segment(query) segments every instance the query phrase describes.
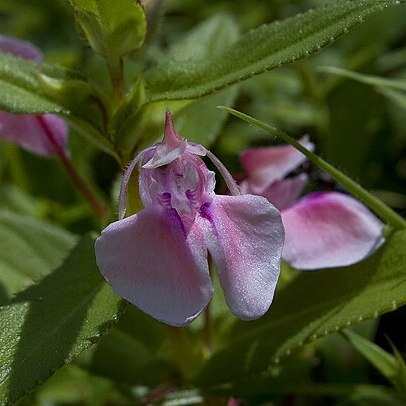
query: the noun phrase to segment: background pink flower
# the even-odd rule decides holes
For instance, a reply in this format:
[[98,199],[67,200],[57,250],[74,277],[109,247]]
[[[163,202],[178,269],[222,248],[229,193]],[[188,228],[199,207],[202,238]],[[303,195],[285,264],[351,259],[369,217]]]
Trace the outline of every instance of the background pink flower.
[[[312,193],[297,201],[308,181],[308,176],[302,173],[286,178],[289,173],[295,170],[306,161],[306,157],[290,145],[248,149],[242,153],[241,159],[247,178],[241,182],[241,190],[245,193],[254,193],[264,196],[281,210],[283,224],[285,228],[286,238],[282,257],[293,266],[300,269],[314,269],[347,266],[362,260],[373,253],[383,242],[382,231],[383,223],[363,205],[355,199],[343,193],[335,192]],[[305,136],[300,142],[308,149],[312,150],[314,146]]]
[[[36,115],[30,114],[23,114],[19,115],[6,112],[0,110],[0,139],[13,142],[25,149],[36,154],[44,156],[53,156],[57,154],[57,149],[66,150],[67,144],[68,127],[63,119],[55,115],[49,114]],[[0,51],[4,53],[8,53],[25,59],[29,59],[35,62],[40,62],[43,60],[41,51],[29,42],[20,40],[2,35],[0,35]]]

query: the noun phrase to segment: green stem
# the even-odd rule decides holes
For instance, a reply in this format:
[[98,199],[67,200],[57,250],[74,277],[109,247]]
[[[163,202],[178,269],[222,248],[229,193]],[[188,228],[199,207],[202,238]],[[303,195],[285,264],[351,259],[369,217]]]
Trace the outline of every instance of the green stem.
[[347,189],[350,193],[356,197],[369,207],[391,226],[397,229],[402,229],[406,228],[406,220],[399,215],[383,202],[374,196],[357,183],[312,152],[308,150],[292,137],[280,130],[236,110],[223,106],[219,107],[247,122],[255,125],[263,129],[269,133],[283,140],[294,147],[302,153],[314,164],[325,171],[340,184]]
[[115,64],[109,64],[110,81],[111,81],[113,96],[113,105],[114,109],[118,107],[121,103],[124,98],[126,92],[124,80],[123,63],[120,58]]

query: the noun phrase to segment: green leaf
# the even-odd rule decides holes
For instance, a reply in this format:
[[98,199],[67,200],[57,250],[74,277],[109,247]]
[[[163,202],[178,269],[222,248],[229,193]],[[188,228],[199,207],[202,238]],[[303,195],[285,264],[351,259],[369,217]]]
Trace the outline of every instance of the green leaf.
[[40,64],[8,54],[0,52],[0,109],[9,112],[19,114],[34,114],[51,113],[63,115],[83,136],[105,151],[111,153],[113,149],[112,143],[104,136],[105,131],[104,127],[105,123],[106,113],[103,100],[99,94],[79,73],[54,65]]
[[87,40],[93,49],[102,55],[114,66],[121,57],[130,53],[140,48],[143,43],[146,32],[146,20],[144,12],[142,8],[136,1],[130,0],[122,0],[114,2],[110,0],[69,0],[76,12],[76,19]]
[[280,66],[288,64],[317,52],[334,41],[340,36],[346,33],[354,26],[362,22],[365,18],[399,2],[395,0],[366,0],[362,1],[342,0],[334,2],[323,8],[317,8],[282,21],[262,26],[246,34],[230,46],[225,46],[221,54],[190,61],[179,61],[169,60],[146,72],[144,79],[146,84],[147,100],[152,101],[194,98],[209,94],[237,82]]
[[403,358],[397,349],[393,346],[394,353],[395,355],[390,354],[374,343],[350,330],[346,330],[342,332],[345,337],[369,362],[396,388],[400,391],[406,392],[406,365]]
[[375,255],[362,262],[350,267],[309,272],[303,272],[282,290],[277,293],[270,311],[261,319],[247,323],[237,322],[231,332],[228,347],[215,354],[204,369],[199,379],[202,384],[209,385],[241,382],[245,378],[258,376],[268,371],[269,366],[277,364],[280,360],[305,344],[365,320],[376,318],[381,314],[391,311],[406,303],[406,275],[404,271],[406,264],[406,231],[402,230],[393,234]]
[[16,113],[31,113],[38,114],[46,112],[51,113],[62,114],[64,111],[63,107],[57,103],[48,99],[41,95],[17,86],[0,79],[0,92],[1,96],[0,101],[0,110]]
[[380,89],[380,93],[381,93],[393,101],[400,107],[403,109],[406,109],[406,94],[403,92],[387,88],[383,89]]
[[50,376],[59,368],[93,344],[99,336],[107,331],[111,323],[118,315],[120,300],[103,281],[95,263],[94,252],[94,238],[85,235],[62,265],[35,285],[20,293],[11,301],[0,309],[0,349],[0,404],[13,403]]
[[369,340],[349,330],[345,330],[341,332],[347,340],[385,377],[393,384],[396,385],[396,378],[398,374],[398,364],[396,358],[392,355],[384,350],[380,347]]
[[40,64],[8,54],[0,52],[0,90],[1,94],[0,103],[0,109],[15,113],[46,113],[67,114],[68,112],[62,105],[47,97],[41,89],[39,80]]
[[171,47],[165,59],[169,62],[170,60],[185,61],[192,59],[202,59],[215,55],[222,56],[224,48],[235,42],[239,35],[238,27],[235,21],[227,14],[216,14],[198,25],[178,42]]
[[4,303],[5,299],[44,276],[61,264],[62,260],[66,257],[76,240],[74,236],[65,230],[43,221],[36,220],[29,217],[15,214],[5,211],[0,211],[0,239],[2,242],[2,248],[0,251],[0,304]]
[[347,78],[366,84],[374,86],[378,88],[387,88],[406,91],[406,80],[399,79],[397,80],[383,78],[376,76],[354,72],[352,71],[340,68],[334,67],[323,66],[318,68],[319,71],[341,76]]

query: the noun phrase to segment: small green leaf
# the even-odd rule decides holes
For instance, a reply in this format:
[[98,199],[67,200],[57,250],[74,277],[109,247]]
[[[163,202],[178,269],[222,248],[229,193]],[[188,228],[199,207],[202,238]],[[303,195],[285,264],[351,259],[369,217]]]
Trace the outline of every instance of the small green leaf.
[[35,285],[20,293],[11,301],[0,309],[0,349],[0,404],[13,403],[50,376],[58,369],[89,347],[107,330],[119,311],[120,300],[103,281],[95,263],[94,252],[94,239],[86,235],[76,246],[62,265]]
[[379,92],[393,101],[400,107],[403,109],[406,109],[406,94],[405,92],[401,92],[393,89],[386,88],[382,88],[378,90],[381,91]]
[[350,330],[346,330],[341,332],[349,342],[394,386],[394,387],[400,391],[406,392],[406,365],[404,359],[396,348],[392,344],[394,355],[387,352],[377,345],[363,337]]
[[142,8],[136,1],[130,0],[122,0],[114,2],[110,0],[69,0],[76,12],[76,19],[87,40],[93,49],[105,57],[113,67],[120,58],[140,48],[143,43],[146,32],[146,20],[144,12]]
[[399,79],[397,80],[383,78],[376,76],[354,72],[352,71],[340,68],[323,66],[318,68],[319,71],[328,73],[340,76],[347,78],[366,84],[374,86],[378,88],[386,88],[406,91],[406,80]]
[[261,319],[247,323],[237,322],[231,333],[227,347],[215,354],[204,369],[199,381],[206,385],[234,382],[238,383],[246,377],[258,376],[268,370],[269,366],[275,364],[295,350],[307,343],[367,319],[377,318],[381,314],[391,311],[406,303],[406,275],[404,271],[406,264],[406,231],[395,232],[375,255],[362,262],[350,267],[309,272],[303,272],[275,296],[274,303],[268,313]]
[[237,82],[306,57],[335,41],[338,37],[346,33],[354,26],[362,22],[365,18],[393,5],[400,4],[395,0],[367,0],[361,1],[341,0],[287,19],[262,26],[242,36],[240,40],[229,46],[225,46],[221,54],[188,61],[169,60],[146,72],[144,79],[146,83],[147,97],[149,101],[185,99],[200,97],[214,92]]
[[396,358],[392,355],[384,350],[380,347],[369,340],[361,336],[350,330],[345,330],[341,332],[347,340],[385,377],[393,384],[396,385],[396,379],[398,372],[398,364]]
[[0,211],[0,239],[2,242],[2,248],[0,251],[0,304],[4,303],[6,299],[20,290],[26,287],[47,274],[61,263],[75,243],[76,239],[73,235],[63,229],[59,228],[44,221],[36,220],[26,216],[19,215],[6,211]]

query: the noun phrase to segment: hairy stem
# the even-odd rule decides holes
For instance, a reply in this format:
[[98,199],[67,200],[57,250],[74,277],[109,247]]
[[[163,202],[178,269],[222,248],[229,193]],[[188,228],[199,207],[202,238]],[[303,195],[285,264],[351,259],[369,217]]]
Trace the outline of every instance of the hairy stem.
[[76,170],[67,156],[64,150],[60,145],[55,137],[54,133],[52,132],[47,123],[42,116],[37,116],[38,122],[44,131],[44,133],[54,149],[57,156],[64,167],[67,173],[71,179],[73,183],[83,196],[100,220],[104,219],[107,213],[105,208],[98,200],[92,192],[86,183]]

